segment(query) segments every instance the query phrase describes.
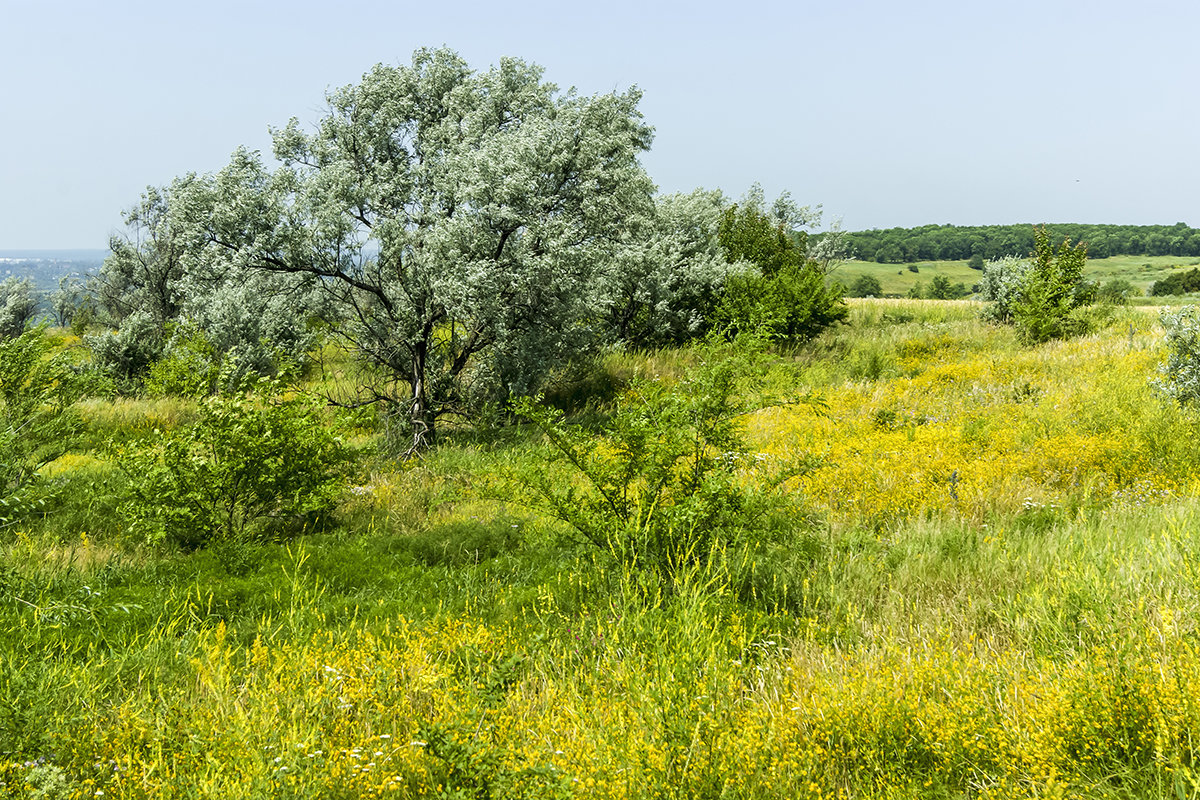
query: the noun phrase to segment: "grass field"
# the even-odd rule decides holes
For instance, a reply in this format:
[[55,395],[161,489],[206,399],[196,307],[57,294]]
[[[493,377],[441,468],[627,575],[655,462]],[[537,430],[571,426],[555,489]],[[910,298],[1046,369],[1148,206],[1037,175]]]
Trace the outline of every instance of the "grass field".
[[[838,268],[835,276],[849,287],[859,275],[870,275],[879,280],[886,296],[906,296],[917,282],[927,288],[935,275],[944,274],[953,283],[963,283],[968,289],[979,281],[982,272],[969,268],[966,261],[937,261],[909,264],[886,264],[862,261],[852,261]],[[1087,278],[1102,283],[1116,279],[1127,280],[1146,294],[1151,284],[1177,269],[1188,269],[1200,265],[1200,259],[1174,256],[1116,256],[1103,259],[1088,259],[1085,274]],[[914,272],[909,267],[916,267],[918,271]]]
[[[1091,336],[1022,348],[1010,329],[983,324],[972,301],[852,301],[850,321],[790,354],[763,354],[743,392],[751,407],[740,422],[752,454],[738,474],[748,487],[760,484],[770,463],[802,456],[815,459],[813,469],[789,482],[769,545],[681,576],[665,593],[535,510],[516,476],[544,466],[551,451],[529,427],[458,433],[423,460],[397,464],[378,451],[346,490],[332,527],[285,541],[229,541],[187,554],[131,540],[112,497],[122,482],[103,441],[129,441],[192,420],[195,410],[183,400],[88,401],[89,445],[52,466],[64,488],[49,515],[0,533],[0,798],[370,797],[1200,798],[1200,582],[1199,417],[1157,396],[1150,383],[1164,354],[1155,313],[1119,308]],[[604,366],[614,381],[639,373],[672,384],[699,355],[691,351],[609,356]],[[369,420],[338,418],[330,417],[368,455],[377,435]],[[807,392],[821,404],[767,402]]]

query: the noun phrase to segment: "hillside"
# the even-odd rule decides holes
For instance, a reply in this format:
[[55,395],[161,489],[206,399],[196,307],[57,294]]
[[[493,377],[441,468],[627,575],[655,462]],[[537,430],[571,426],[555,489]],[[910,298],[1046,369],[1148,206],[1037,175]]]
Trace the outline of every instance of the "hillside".
[[[187,552],[143,539],[130,524],[128,453],[194,423],[207,406],[176,397],[86,401],[86,435],[48,469],[56,487],[42,516],[4,531],[0,635],[0,779],[9,788],[61,783],[80,797],[432,796],[452,785],[475,796],[1002,797],[1189,797],[1200,716],[1200,667],[1192,622],[1200,612],[1196,416],[1157,395],[1151,384],[1164,349],[1154,313],[1121,308],[1093,335],[1036,347],[1019,346],[1011,329],[983,324],[972,302],[853,301],[850,320],[789,353],[758,352],[736,368],[737,427],[710,486],[761,514],[705,544],[705,569],[678,572],[667,590],[637,560],[622,562],[617,542],[589,543],[544,501],[538,486],[589,509],[590,483],[533,426],[454,429],[425,459],[397,462],[381,419],[366,411],[325,409],[324,424],[354,449],[359,466],[326,519]],[[694,349],[607,355],[593,375],[570,385],[593,400],[568,430],[595,467],[621,456],[614,437],[637,435],[638,396],[660,411],[717,390],[704,371],[725,356]],[[624,429],[605,425],[625,402],[635,412]],[[780,466],[793,475],[772,493]],[[331,352],[329,381],[343,374]]]
[[[832,276],[849,288],[860,275],[869,275],[879,280],[885,296],[904,297],[918,284],[927,289],[935,275],[944,275],[953,283],[962,283],[969,289],[980,280],[982,271],[972,268],[967,260],[921,261],[903,264],[889,264],[859,260],[854,260],[839,266]],[[1128,281],[1145,296],[1154,283],[1174,273],[1200,266],[1200,257],[1152,256],[1115,256],[1101,259],[1088,257],[1084,277],[1101,284],[1115,280]]]

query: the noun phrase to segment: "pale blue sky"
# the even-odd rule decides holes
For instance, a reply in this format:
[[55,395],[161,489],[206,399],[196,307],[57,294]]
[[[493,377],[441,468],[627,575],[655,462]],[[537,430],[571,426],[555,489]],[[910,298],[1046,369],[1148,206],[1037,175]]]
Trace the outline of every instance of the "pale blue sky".
[[663,192],[718,187],[735,197],[758,180],[770,196],[787,189],[799,203],[824,205],[827,221],[840,216],[849,229],[947,223],[1083,222],[1200,225],[1200,55],[1200,5],[1192,0],[1085,0],[768,2],[467,2],[449,3],[359,2],[73,2],[0,0],[0,248],[101,248],[146,185],[167,183],[177,174],[218,170],[239,144],[269,152],[268,126],[320,118],[325,89],[355,82],[375,63],[407,63],[417,47],[448,45],[481,70],[507,54],[543,65],[548,80],[589,93],[641,86],[644,113],[657,135],[644,164]]

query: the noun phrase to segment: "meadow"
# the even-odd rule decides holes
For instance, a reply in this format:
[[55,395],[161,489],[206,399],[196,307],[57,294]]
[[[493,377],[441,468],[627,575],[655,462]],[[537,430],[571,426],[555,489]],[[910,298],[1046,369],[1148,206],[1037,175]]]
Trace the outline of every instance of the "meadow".
[[[175,398],[85,401],[86,435],[77,449],[46,468],[64,489],[44,515],[0,531],[0,798],[371,797],[1200,798],[1200,647],[1200,502],[1197,498],[1197,415],[1158,395],[1152,382],[1166,354],[1153,309],[1108,308],[1095,312],[1093,334],[1034,347],[1021,346],[1012,329],[984,323],[973,301],[851,300],[849,320],[795,350],[757,353],[739,383],[738,431],[748,446],[731,475],[749,490],[770,484],[773,464],[806,464],[780,481],[754,547],[717,553],[665,586],[579,539],[530,495],[529,473],[578,482],[534,425],[462,428],[421,459],[397,461],[370,415],[327,411],[327,422],[357,452],[360,466],[325,525],[298,535],[222,540],[189,552],[146,544],[129,535],[116,499],[127,476],[114,464],[114,443],[136,442],[195,419],[195,403]],[[639,375],[671,390],[705,354],[686,350],[604,355],[588,378],[560,390],[582,437],[603,420]]]
[[[835,276],[849,287],[859,275],[869,275],[879,280],[885,295],[904,297],[919,282],[926,290],[935,275],[945,275],[953,284],[962,283],[969,289],[980,280],[982,273],[969,267],[966,260],[951,261],[927,261],[904,264],[879,263],[867,261],[853,261],[839,267]],[[1164,304],[1171,298],[1146,298],[1150,285],[1176,270],[1191,268],[1200,264],[1200,259],[1176,256],[1119,255],[1101,259],[1088,259],[1085,278],[1102,284],[1114,280],[1125,280],[1139,289],[1144,297],[1135,299],[1138,303]]]

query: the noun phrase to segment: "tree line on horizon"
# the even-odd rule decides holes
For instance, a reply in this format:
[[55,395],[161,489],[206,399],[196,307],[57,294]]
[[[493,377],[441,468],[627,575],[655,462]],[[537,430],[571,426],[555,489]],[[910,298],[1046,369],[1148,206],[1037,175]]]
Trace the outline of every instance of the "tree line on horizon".
[[[874,229],[859,231],[848,231],[842,234],[850,252],[861,260],[885,263],[906,263],[943,260],[995,260],[1010,256],[1025,256],[1035,248],[1034,224],[1023,224],[976,226],[931,225],[909,228]],[[1121,255],[1174,256],[1200,256],[1200,230],[1179,222],[1172,225],[1126,225],[1062,223],[1045,225],[1046,230],[1056,239],[1066,238],[1086,244],[1089,258],[1097,259]]]

